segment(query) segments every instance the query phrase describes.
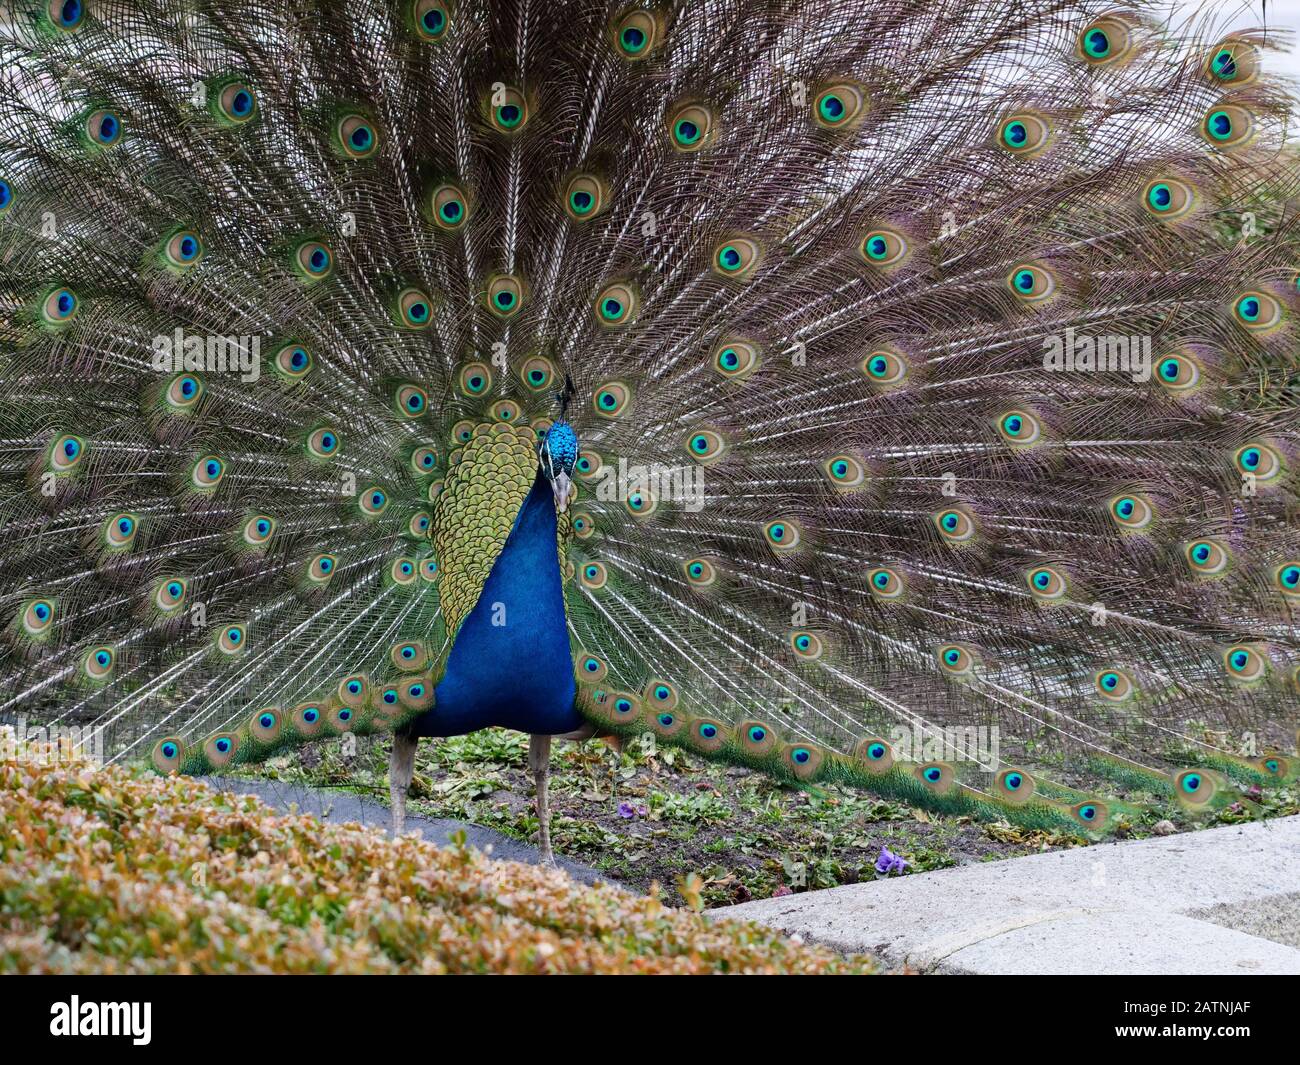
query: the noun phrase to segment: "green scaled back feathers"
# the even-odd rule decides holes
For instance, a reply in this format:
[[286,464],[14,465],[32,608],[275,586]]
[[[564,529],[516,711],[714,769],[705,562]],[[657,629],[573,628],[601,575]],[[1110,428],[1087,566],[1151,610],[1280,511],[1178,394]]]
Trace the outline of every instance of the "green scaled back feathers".
[[[1211,15],[1170,27],[1157,7],[1054,3],[664,2],[193,0],[29,2],[0,27],[0,720],[103,730],[109,758],[205,772],[324,737],[397,728],[425,711],[529,488],[566,379],[581,450],[558,541],[580,711],[600,732],[642,733],[806,787],[841,784],[938,811],[1098,835],[1177,804],[1193,813],[1247,801],[1242,789],[1295,781],[1300,672],[1300,442],[1294,347],[1300,265],[1293,201],[1300,172],[1283,142],[1293,91],[1264,65],[1277,34],[1221,31]],[[955,758],[952,735],[1000,736],[1002,746]]]

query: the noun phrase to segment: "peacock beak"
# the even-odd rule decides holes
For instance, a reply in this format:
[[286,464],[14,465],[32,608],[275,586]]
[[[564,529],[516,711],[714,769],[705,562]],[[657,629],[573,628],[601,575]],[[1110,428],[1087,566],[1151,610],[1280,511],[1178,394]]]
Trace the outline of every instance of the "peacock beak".
[[551,481],[555,500],[556,509],[559,514],[567,511],[572,484],[570,477],[567,473],[559,471]]

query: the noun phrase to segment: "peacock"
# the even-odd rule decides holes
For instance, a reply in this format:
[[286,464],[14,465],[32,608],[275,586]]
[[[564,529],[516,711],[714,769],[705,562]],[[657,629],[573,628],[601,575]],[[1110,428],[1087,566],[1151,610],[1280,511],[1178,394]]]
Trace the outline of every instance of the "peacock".
[[[0,16],[0,720],[70,730],[114,761],[171,773],[212,773],[328,737],[389,733],[394,829],[401,831],[418,740],[503,726],[529,735],[544,858],[551,860],[547,785],[552,739],[647,737],[810,789],[844,785],[928,810],[1098,838],[1161,810],[1220,811],[1298,775],[1293,749],[1300,693],[1300,404],[1295,346],[1300,258],[1289,83],[1264,67],[1277,32],[1227,29],[1205,12],[1175,24],[1153,5],[1082,0],[348,0],[13,0]],[[996,752],[952,742],[970,728],[1001,738]]]

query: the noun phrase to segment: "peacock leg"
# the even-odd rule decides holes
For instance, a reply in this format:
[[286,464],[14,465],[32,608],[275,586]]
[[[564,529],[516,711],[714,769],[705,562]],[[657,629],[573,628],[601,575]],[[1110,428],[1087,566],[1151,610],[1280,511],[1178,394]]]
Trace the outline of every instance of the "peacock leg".
[[415,759],[418,743],[418,737],[399,734],[393,735],[393,744],[390,756],[390,796],[392,811],[392,830],[395,837],[404,831],[406,812],[407,793],[414,774]]
[[536,806],[539,824],[539,849],[543,863],[553,866],[557,864],[552,851],[550,839],[550,820],[548,796],[548,780],[551,737],[543,735],[532,735],[530,739],[529,754],[529,765],[534,775],[536,790]]

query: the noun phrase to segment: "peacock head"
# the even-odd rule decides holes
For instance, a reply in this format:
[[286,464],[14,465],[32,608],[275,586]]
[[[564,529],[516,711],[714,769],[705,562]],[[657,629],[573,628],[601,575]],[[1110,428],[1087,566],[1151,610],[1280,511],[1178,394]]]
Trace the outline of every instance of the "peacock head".
[[539,448],[539,461],[541,470],[549,480],[554,494],[557,511],[561,513],[567,510],[572,483],[572,479],[579,452],[578,436],[568,421],[559,419],[547,431]]

